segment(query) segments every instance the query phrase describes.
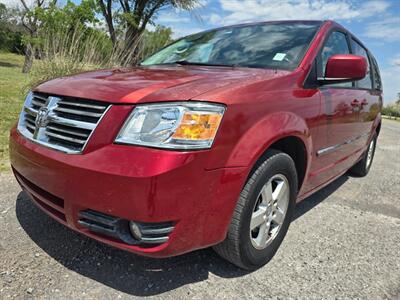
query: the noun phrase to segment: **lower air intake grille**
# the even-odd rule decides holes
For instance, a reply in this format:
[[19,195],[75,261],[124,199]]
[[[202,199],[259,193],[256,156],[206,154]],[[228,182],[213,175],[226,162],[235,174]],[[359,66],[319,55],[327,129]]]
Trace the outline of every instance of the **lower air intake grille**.
[[169,239],[169,234],[173,231],[174,227],[173,222],[151,223],[141,223],[135,222],[140,229],[142,235],[140,240],[134,238],[130,232],[129,227],[129,221],[127,220],[115,217],[91,210],[84,210],[79,213],[79,218],[78,223],[92,232],[111,237],[115,239],[120,240],[127,244],[134,245],[138,245],[146,247],[152,247],[167,242]]

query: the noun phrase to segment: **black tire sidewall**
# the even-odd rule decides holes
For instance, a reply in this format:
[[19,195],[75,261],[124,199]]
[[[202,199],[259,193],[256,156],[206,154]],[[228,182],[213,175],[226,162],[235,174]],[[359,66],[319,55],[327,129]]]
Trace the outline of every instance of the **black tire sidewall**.
[[[278,249],[289,227],[295,206],[298,186],[296,169],[293,161],[287,154],[279,153],[268,159],[266,164],[261,166],[261,170],[257,170],[257,175],[254,182],[250,188],[247,197],[247,201],[244,208],[240,236],[240,251],[242,257],[243,263],[251,269],[256,268],[268,262],[274,255]],[[272,242],[264,249],[260,250],[253,247],[250,237],[250,222],[255,203],[262,188],[268,180],[276,174],[281,174],[285,176],[289,182],[290,192],[289,206],[282,226],[278,234]]]

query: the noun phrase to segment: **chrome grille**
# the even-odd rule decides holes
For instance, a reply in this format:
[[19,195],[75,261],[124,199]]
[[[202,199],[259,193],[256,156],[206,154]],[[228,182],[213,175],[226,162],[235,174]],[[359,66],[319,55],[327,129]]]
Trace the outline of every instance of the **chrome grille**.
[[108,104],[97,101],[63,96],[53,96],[40,93],[33,93],[28,96],[21,114],[18,126],[19,131],[26,137],[31,140],[48,147],[68,153],[81,153],[88,141],[93,131],[96,127],[100,120],[109,108]]

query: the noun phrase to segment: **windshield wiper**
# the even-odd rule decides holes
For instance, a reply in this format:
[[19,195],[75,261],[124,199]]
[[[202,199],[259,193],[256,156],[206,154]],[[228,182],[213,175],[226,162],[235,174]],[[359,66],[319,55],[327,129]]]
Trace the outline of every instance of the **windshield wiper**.
[[205,63],[201,62],[193,62],[185,60],[178,60],[180,61],[171,62],[170,64],[186,65],[190,65],[207,66],[225,67],[232,67],[232,68],[237,66],[238,65],[220,64]]

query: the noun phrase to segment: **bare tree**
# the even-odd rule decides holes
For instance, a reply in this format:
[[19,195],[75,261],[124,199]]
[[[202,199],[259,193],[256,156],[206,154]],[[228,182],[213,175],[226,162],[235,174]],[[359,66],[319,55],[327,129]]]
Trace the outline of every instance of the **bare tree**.
[[43,8],[47,5],[56,5],[57,0],[45,1],[47,0],[35,0],[30,8],[27,4],[25,0],[20,0],[23,7],[23,10],[21,18],[22,24],[26,30],[28,34],[25,40],[25,57],[24,64],[22,70],[23,73],[28,73],[32,67],[33,62],[35,54],[35,45],[34,41],[38,36],[39,26],[39,22],[37,17],[36,8]]
[[98,0],[99,5],[104,18],[107,24],[108,29],[110,37],[111,40],[114,46],[116,45],[116,35],[113,20],[112,0]]
[[199,4],[200,0],[97,0],[99,6],[107,24],[110,37],[115,47],[117,41],[116,30],[114,29],[118,26],[123,28],[124,34],[122,38],[124,41],[124,48],[125,52],[134,51],[135,45],[139,38],[153,18],[162,8],[172,7],[187,10],[191,10]]

